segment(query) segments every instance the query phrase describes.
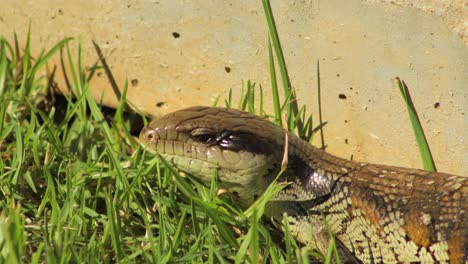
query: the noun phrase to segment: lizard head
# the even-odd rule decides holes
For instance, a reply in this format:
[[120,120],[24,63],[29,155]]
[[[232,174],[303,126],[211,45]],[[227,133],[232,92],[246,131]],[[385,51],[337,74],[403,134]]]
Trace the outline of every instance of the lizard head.
[[268,186],[279,171],[283,154],[284,138],[284,130],[268,121],[255,115],[232,109],[205,107],[192,107],[168,114],[153,121],[144,128],[140,135],[140,143],[151,152],[156,153],[182,171],[205,182],[210,182],[216,172],[218,176],[218,186],[238,194],[241,199],[250,199],[262,193]]

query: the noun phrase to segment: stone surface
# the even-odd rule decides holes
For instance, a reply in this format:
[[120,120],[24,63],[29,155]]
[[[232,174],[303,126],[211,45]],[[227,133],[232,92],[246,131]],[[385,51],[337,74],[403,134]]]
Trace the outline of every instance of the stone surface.
[[386,3],[395,5],[403,7],[406,7],[418,9],[430,14],[440,17],[449,28],[451,30],[457,34],[464,42],[466,45],[468,42],[468,1],[464,0],[367,0],[367,2],[376,3]]
[[[320,65],[324,121],[329,122],[324,129],[328,151],[337,155],[370,162],[421,168],[418,151],[403,101],[392,80],[397,76],[405,80],[410,88],[439,170],[468,176],[468,117],[468,84],[467,1],[396,0],[392,1],[326,0],[276,1],[272,4],[293,86],[297,89],[300,104],[306,104],[316,118],[317,61]],[[92,41],[99,45],[120,88],[129,80],[129,101],[142,111],[156,115],[194,105],[211,105],[219,97],[221,103],[232,87],[235,99],[240,92],[242,81],[250,80],[262,85],[268,98],[270,87],[267,42],[267,30],[261,1],[218,1],[210,0],[188,1],[67,1],[45,0],[29,1],[3,0],[0,12],[0,33],[11,40],[15,31],[23,41],[31,21],[33,41],[37,54],[43,47],[50,47],[64,37],[73,36],[82,39],[84,65],[93,66],[98,60]],[[105,74],[101,70],[91,83],[94,95],[108,105],[116,105],[116,100]]]

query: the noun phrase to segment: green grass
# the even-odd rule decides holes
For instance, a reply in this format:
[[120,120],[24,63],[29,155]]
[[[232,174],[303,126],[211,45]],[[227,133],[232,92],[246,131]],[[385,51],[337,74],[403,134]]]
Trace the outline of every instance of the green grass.
[[[325,261],[325,257],[298,245],[289,232],[288,222],[272,223],[262,218],[265,205],[269,198],[284,186],[275,184],[249,209],[238,208],[229,194],[217,195],[216,179],[208,186],[190,178],[181,176],[170,166],[153,155],[142,151],[131,132],[135,125],[135,119],[147,119],[137,113],[127,113],[128,107],[126,100],[127,83],[123,84],[119,107],[111,114],[94,100],[90,93],[89,80],[98,71],[104,71],[111,81],[112,76],[104,60],[101,66],[86,70],[81,63],[81,40],[64,39],[35,58],[31,53],[31,33],[23,48],[15,38],[13,45],[1,37],[0,45],[0,263],[142,263],[185,263],[189,262],[226,263],[308,263],[313,255]],[[268,115],[264,108],[263,88],[249,81],[242,84],[242,96],[236,105],[231,92],[224,102],[226,106],[239,108],[265,116],[310,141],[313,133],[324,127],[321,118],[315,127],[312,118],[298,102],[289,78],[269,2],[263,1],[269,28],[269,57],[274,115]],[[47,62],[53,55],[61,55],[62,67],[68,69],[67,84],[74,97],[50,96],[52,69],[47,69]],[[279,92],[276,67],[280,70],[283,93]],[[334,251],[332,243],[326,262],[330,262]],[[72,50],[69,45],[73,40],[79,48]],[[101,52],[95,42],[96,52]]]
[[[126,87],[124,83],[120,107],[110,116],[91,96],[88,80],[94,71],[103,69],[85,70],[81,62],[81,40],[65,39],[36,58],[31,55],[30,34],[26,45],[22,48],[17,42],[12,45],[2,38],[0,42],[0,118],[0,151],[2,155],[0,162],[0,263],[65,263],[74,262],[99,263],[104,262],[139,263],[143,261],[155,263],[179,262],[238,263],[287,263],[294,260],[300,263],[308,263],[311,253],[298,247],[292,237],[287,234],[284,240],[275,228],[261,217],[267,200],[263,199],[245,211],[235,206],[229,195],[216,195],[216,181],[207,186],[185,177],[180,177],[174,169],[148,153],[143,152],[129,131],[132,122],[124,112]],[[47,94],[50,88],[49,71],[45,64],[52,56],[62,54],[62,66],[68,69],[68,87],[75,97],[55,95],[56,101]],[[253,99],[255,87],[251,82],[246,82],[246,95],[241,104],[252,112],[256,110]],[[273,185],[264,197],[271,196],[283,186]],[[67,44],[74,40],[79,46],[75,51]]]
[[415,107],[410,94],[409,89],[404,81],[397,77],[396,82],[404,101],[407,108],[411,124],[412,124],[413,130],[417,144],[419,149],[422,162],[423,168],[428,171],[436,171],[436,167],[426,138]]

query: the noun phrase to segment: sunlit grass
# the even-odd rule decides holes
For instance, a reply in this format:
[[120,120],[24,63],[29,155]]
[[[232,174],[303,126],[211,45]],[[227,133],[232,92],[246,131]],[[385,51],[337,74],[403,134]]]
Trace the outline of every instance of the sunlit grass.
[[403,81],[396,77],[396,82],[407,108],[411,124],[412,124],[413,130],[417,144],[419,149],[422,162],[423,168],[428,171],[436,171],[436,167],[431,154],[428,142],[427,141],[421,124],[415,107],[411,98],[409,89],[404,81]]
[[[129,263],[146,261],[156,263],[178,262],[241,263],[248,261],[254,263],[283,263],[296,258],[294,251],[285,252],[280,240],[271,237],[274,228],[261,219],[264,203],[254,206],[246,213],[232,202],[229,195],[216,195],[216,180],[210,187],[186,177],[180,177],[174,169],[153,156],[142,152],[129,132],[130,121],[125,118],[123,110],[127,84],[123,85],[122,102],[110,120],[106,119],[102,109],[91,96],[88,78],[92,73],[84,69],[81,60],[81,42],[76,39],[77,49],[73,51],[68,44],[71,40],[65,39],[36,59],[30,56],[30,45],[26,45],[21,54],[14,53],[21,47],[13,47],[3,38],[1,42],[0,72],[2,92],[0,96],[1,131],[0,146],[2,157],[0,165],[0,262],[15,263],[27,262],[36,263],[78,262],[83,263],[120,262]],[[65,102],[59,104],[40,92],[48,89],[46,62],[62,48],[62,62],[68,73],[68,85],[74,96],[58,97]],[[253,111],[253,83],[247,82],[249,94],[243,104]],[[21,70],[26,76],[18,72],[18,65],[24,66]],[[299,252],[294,240],[289,240]]]

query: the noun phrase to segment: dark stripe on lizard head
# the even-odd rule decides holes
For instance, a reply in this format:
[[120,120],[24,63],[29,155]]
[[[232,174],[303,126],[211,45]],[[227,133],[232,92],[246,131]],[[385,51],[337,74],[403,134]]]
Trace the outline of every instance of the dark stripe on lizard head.
[[236,152],[245,151],[257,154],[270,155],[282,150],[281,146],[284,145],[284,136],[280,137],[276,137],[277,141],[272,141],[275,135],[261,136],[257,131],[272,132],[278,134],[284,133],[282,129],[263,119],[258,118],[257,116],[233,109],[202,107],[198,106],[189,108],[171,113],[152,122],[143,130],[140,136],[143,142],[152,141],[155,133],[167,140],[173,140],[179,137],[181,133],[187,136],[183,140],[190,140],[208,146],[218,146],[222,149]]

